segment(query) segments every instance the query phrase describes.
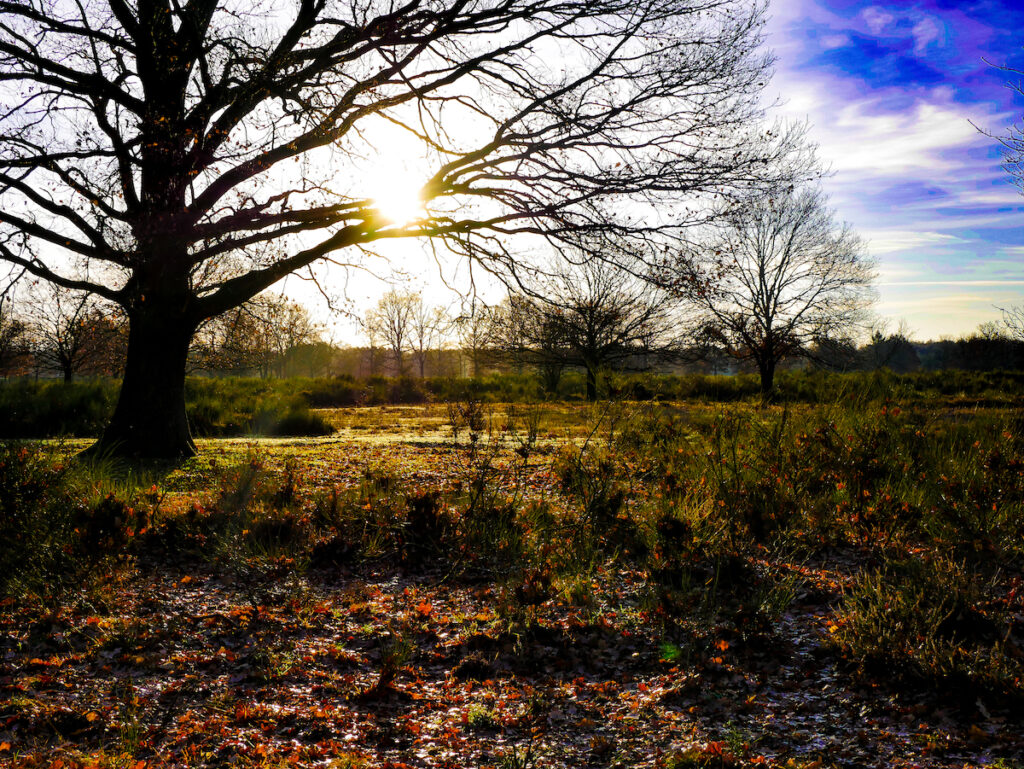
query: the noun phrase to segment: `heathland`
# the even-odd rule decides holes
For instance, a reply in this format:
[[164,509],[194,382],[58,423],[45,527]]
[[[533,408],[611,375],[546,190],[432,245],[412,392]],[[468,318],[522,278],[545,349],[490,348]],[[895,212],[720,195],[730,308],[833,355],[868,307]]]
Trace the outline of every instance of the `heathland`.
[[750,377],[624,377],[605,402],[581,403],[571,377],[559,400],[543,399],[531,378],[507,376],[478,381],[191,380],[188,398],[200,455],[173,466],[128,467],[114,460],[75,458],[107,416],[116,384],[7,383],[0,393],[0,592],[0,763],[34,767],[280,766],[427,767],[1022,766],[1024,741],[1017,716],[1024,701],[1024,377],[1017,374],[882,374],[785,373],[776,400],[763,404]]

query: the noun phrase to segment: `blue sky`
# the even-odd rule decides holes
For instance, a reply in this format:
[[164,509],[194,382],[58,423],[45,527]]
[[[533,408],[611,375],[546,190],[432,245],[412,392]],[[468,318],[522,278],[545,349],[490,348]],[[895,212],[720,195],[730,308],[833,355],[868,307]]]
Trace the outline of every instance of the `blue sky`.
[[834,173],[825,183],[839,218],[850,222],[865,239],[879,267],[877,312],[895,325],[903,319],[919,339],[958,336],[1000,316],[997,307],[1024,303],[1024,199],[1001,168],[997,143],[977,131],[973,124],[999,135],[1024,116],[1024,98],[1006,86],[1009,81],[1024,78],[993,67],[1000,64],[1024,70],[1024,4],[1019,0],[929,0],[881,3],[856,0],[772,0],[766,41],[778,59],[769,91],[782,102],[776,111],[785,117],[810,121],[810,137],[820,145],[819,155]]

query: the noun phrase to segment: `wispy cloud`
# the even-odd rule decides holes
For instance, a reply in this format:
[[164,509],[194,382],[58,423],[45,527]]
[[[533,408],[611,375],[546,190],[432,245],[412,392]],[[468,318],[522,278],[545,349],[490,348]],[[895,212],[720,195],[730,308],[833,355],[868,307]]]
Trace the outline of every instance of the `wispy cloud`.
[[[905,287],[920,286],[942,286],[975,287],[994,286],[1017,285],[1024,286],[1024,280],[967,280],[959,281],[954,280],[950,281],[903,281],[881,282],[877,284],[880,286],[901,286]],[[964,296],[960,297],[965,301],[977,301],[979,297]]]
[[775,91],[784,100],[781,115],[811,122],[811,138],[820,145],[819,154],[835,173],[825,182],[840,217],[851,222],[868,242],[871,253],[879,259],[880,310],[909,316],[927,334],[969,330],[999,314],[993,305],[1024,302],[1024,201],[1005,175],[994,140],[979,131],[974,125],[997,131],[1018,119],[1024,108],[1004,86],[1005,76],[982,61],[1011,62],[1021,43],[1007,30],[1024,28],[1024,13],[1001,4],[954,4],[940,0],[918,0],[914,3],[847,0],[787,0],[775,6],[769,42],[779,55]]

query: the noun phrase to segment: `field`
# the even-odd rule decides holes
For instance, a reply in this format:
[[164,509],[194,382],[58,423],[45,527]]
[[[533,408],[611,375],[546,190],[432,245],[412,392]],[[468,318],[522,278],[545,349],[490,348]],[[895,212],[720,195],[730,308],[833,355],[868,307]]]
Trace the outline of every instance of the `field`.
[[0,595],[0,763],[29,767],[288,766],[373,767],[635,767],[1024,766],[1024,582],[1024,423],[1016,396],[885,399],[870,396],[768,406],[706,401],[502,404],[466,397],[445,403],[313,409],[336,432],[323,438],[202,438],[198,457],[177,467],[137,473],[109,462],[90,466],[71,459],[85,439],[9,444],[0,451]]

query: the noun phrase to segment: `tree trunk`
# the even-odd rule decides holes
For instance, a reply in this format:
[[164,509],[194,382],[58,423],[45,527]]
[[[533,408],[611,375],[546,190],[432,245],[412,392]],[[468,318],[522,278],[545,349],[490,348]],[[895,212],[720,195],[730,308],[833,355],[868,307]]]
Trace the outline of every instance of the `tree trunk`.
[[597,400],[597,370],[595,366],[587,365],[586,368],[586,400],[589,402],[593,402]]
[[152,309],[131,314],[129,321],[129,336],[124,376],[115,411],[101,438],[87,452],[95,456],[112,456],[134,460],[143,459],[176,460],[196,455],[196,448],[191,436],[185,408],[185,382],[187,353],[195,326],[185,318]]
[[760,387],[761,397],[763,401],[769,401],[774,390],[774,381],[776,362],[770,358],[762,361],[758,361],[758,368],[760,379]]

